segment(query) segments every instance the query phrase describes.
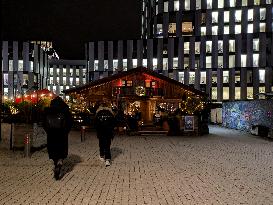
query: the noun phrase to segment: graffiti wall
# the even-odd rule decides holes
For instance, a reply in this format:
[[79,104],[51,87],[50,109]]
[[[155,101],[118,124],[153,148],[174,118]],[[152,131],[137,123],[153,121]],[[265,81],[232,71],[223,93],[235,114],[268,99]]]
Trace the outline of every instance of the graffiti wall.
[[222,116],[223,118],[223,126],[235,129],[246,130],[250,130],[252,124],[253,125],[263,125],[268,127],[273,128],[273,100],[255,100],[251,101],[245,101],[227,102],[223,102]]

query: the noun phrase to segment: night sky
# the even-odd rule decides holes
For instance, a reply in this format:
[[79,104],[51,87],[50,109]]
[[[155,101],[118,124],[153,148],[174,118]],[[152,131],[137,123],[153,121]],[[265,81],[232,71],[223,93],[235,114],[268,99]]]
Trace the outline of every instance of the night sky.
[[84,43],[89,41],[127,39],[136,39],[140,37],[141,33],[141,1],[137,0],[61,0],[2,0],[2,19],[2,38],[5,40],[46,40],[53,41],[54,48],[62,59],[84,59]]

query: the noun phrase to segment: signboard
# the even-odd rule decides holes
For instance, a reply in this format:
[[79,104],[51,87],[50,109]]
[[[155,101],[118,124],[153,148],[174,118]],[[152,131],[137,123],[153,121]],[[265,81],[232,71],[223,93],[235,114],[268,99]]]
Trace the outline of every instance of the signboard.
[[188,131],[194,131],[194,116],[185,116],[185,129],[183,130]]

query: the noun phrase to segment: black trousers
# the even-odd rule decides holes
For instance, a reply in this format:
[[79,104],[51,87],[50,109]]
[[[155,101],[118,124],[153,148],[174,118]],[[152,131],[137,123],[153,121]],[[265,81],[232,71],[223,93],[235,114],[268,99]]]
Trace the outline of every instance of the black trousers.
[[111,145],[111,139],[112,138],[108,137],[101,136],[100,138],[99,136],[99,140],[100,156],[104,157],[102,156],[104,156],[105,159],[109,159],[110,161],[111,157],[110,147]]

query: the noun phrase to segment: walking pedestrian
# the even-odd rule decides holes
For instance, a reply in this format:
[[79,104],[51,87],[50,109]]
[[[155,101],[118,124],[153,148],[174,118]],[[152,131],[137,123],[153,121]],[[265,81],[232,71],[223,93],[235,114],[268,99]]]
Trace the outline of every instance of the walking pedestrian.
[[59,97],[55,97],[51,102],[50,107],[45,109],[45,116],[43,126],[47,134],[47,147],[49,158],[53,160],[54,164],[54,179],[59,180],[61,168],[63,164],[63,160],[67,157],[68,153],[68,134],[72,126],[73,120],[67,104]]
[[111,165],[111,153],[110,149],[111,145],[111,141],[113,140],[114,136],[115,118],[115,116],[111,108],[104,102],[100,106],[97,110],[96,112],[95,121],[95,126],[97,134],[97,138],[99,139],[99,149],[100,153],[99,157],[101,161],[105,161],[105,163],[106,167]]

